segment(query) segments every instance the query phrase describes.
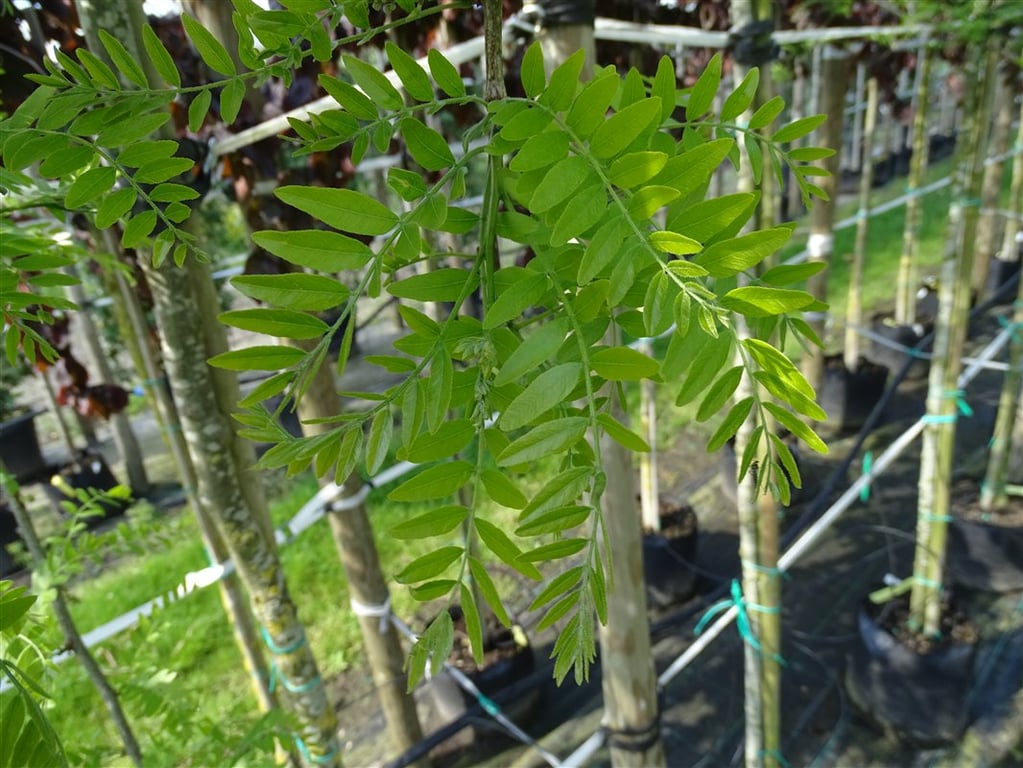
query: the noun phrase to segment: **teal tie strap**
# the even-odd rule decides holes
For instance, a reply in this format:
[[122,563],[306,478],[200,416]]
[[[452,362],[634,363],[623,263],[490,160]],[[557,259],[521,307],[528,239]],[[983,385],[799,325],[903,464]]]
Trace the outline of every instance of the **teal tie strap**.
[[[739,580],[734,578],[731,583],[730,597],[715,604],[708,609],[697,625],[694,631],[696,635],[700,634],[713,617],[733,606],[737,609],[736,624],[740,637],[755,650],[762,651],[762,645],[752,631],[749,619],[748,611],[752,610],[763,613],[779,613],[779,609],[775,606],[762,606],[750,603],[745,600]],[[773,658],[781,664],[786,665],[784,660],[779,654],[773,654]]]
[[[862,474],[869,477],[873,464],[873,452],[868,450],[864,453],[862,463]],[[869,478],[860,490],[860,498],[861,502],[865,503],[869,501],[870,493],[870,482]]]
[[942,396],[950,399],[954,399],[958,410],[961,415],[968,418],[973,416],[973,410],[965,399],[965,392],[961,389],[945,391]]

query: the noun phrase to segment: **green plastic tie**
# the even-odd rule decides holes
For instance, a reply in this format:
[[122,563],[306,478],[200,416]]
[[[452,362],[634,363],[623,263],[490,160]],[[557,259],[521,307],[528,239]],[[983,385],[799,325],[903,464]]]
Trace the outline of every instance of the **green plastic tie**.
[[972,417],[974,413],[972,408],[965,399],[965,391],[960,389],[944,391],[943,395],[945,398],[954,399],[958,410],[965,417]]
[[981,199],[976,197],[963,197],[954,201],[961,207],[977,207],[981,205]]
[[275,662],[271,662],[270,669],[270,677],[268,689],[271,694],[275,691],[278,680],[284,688],[290,692],[295,693],[306,693],[314,689],[323,682],[318,674],[304,683],[300,684],[295,684],[282,673]]
[[293,653],[306,644],[306,638],[303,632],[294,642],[286,646],[279,646],[273,641],[265,627],[261,627],[261,634],[266,645],[272,654],[277,655],[285,655]]
[[863,454],[862,467],[862,475],[868,476],[868,479],[861,489],[860,494],[860,498],[861,502],[865,503],[869,501],[870,493],[870,483],[869,476],[871,472],[873,464],[873,456],[872,451],[868,450]]
[[940,589],[942,585],[938,582],[927,578],[914,575],[912,578],[914,582],[922,586],[934,589]]
[[951,423],[957,421],[957,414],[953,413],[954,414],[928,414],[923,416],[922,419],[925,424],[932,424]]
[[[740,637],[753,648],[758,651],[762,651],[762,646],[757,637],[753,634],[749,620],[748,611],[752,610],[762,613],[780,613],[779,608],[775,606],[764,606],[748,603],[745,599],[738,579],[733,579],[731,583],[730,597],[715,604],[708,609],[695,628],[694,633],[698,636],[714,616],[726,610],[731,606],[735,606],[737,610],[736,624]],[[781,665],[785,666],[785,661],[779,654],[773,654],[774,658]]]
[[493,717],[497,717],[500,713],[499,708],[495,702],[480,692],[477,696],[478,701],[486,713]]
[[1004,316],[998,316],[997,318],[1000,325],[1009,330],[1012,338],[1016,343],[1023,343],[1023,334],[1021,334],[1021,330],[1023,330],[1023,323],[1011,322]]
[[767,566],[744,559],[741,560],[743,566],[772,577],[777,577],[790,578],[789,574],[779,568]]
[[947,514],[943,515],[936,515],[932,513],[924,513],[922,516],[926,519],[933,522],[939,522],[950,523],[955,519],[950,515]]
[[773,749],[768,750],[762,750],[762,756],[771,758],[779,765],[783,766],[783,768],[792,768],[791,763],[783,756],[779,750]]

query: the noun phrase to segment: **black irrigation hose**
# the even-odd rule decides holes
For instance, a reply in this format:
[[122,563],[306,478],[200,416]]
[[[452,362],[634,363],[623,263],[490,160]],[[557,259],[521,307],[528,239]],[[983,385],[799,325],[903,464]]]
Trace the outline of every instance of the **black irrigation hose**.
[[[786,547],[823,512],[838,482],[845,476],[866,440],[874,429],[888,403],[916,360],[912,354],[907,354],[907,359],[888,386],[859,431],[853,445],[839,466],[831,473],[819,492],[807,505],[807,509],[790,527],[781,540],[782,547]],[[385,764],[385,768],[404,768],[425,757],[430,751],[469,726],[487,713],[477,701],[462,715],[428,735],[397,758]],[[650,629],[651,640],[655,640],[672,631],[726,596],[729,582],[726,580],[691,604],[651,624]],[[537,670],[491,697],[497,704],[502,704],[533,688],[550,674],[550,664],[545,664]],[[1017,273],[1001,285],[989,299],[973,308],[969,315],[970,322],[996,305],[1003,295],[1016,285],[1021,276]],[[932,343],[933,331],[923,337],[912,350],[922,352]],[[822,700],[810,704],[802,718],[808,722],[823,704]],[[846,713],[843,696],[842,717]],[[599,656],[593,665],[600,666]]]

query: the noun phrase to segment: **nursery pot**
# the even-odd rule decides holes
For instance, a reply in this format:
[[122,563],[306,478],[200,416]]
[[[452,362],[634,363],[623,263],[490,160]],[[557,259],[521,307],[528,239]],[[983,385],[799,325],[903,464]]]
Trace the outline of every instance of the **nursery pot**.
[[[977,642],[949,642],[932,650],[921,651],[903,643],[893,635],[889,625],[893,604],[889,603],[883,611],[867,601],[857,616],[859,641],[847,660],[845,683],[850,699],[863,715],[900,740],[914,746],[927,748],[953,743],[961,737],[969,722],[968,696],[972,685]],[[908,602],[901,597],[897,603],[903,607]]]
[[35,417],[44,411],[34,410],[0,423],[0,461],[20,484],[35,482],[43,477],[47,468],[42,456],[34,422]]
[[675,506],[667,504],[662,501],[660,505],[660,531],[645,531],[642,542],[644,574],[648,604],[658,609],[666,609],[684,602],[694,594],[697,576],[692,567],[696,560],[698,531],[696,514],[690,506],[685,504]]
[[[877,318],[872,321],[871,326],[872,332],[886,341],[905,348],[914,348],[930,332],[931,328],[919,323],[911,325],[895,325],[887,318]],[[873,363],[896,373],[901,371],[907,360],[909,353],[872,338],[869,351],[865,356]],[[915,358],[904,375],[907,380],[918,380],[926,377],[929,373],[930,363],[927,358]]]
[[1016,275],[1020,272],[1021,265],[1019,251],[1013,259],[1005,260],[995,257],[991,261],[985,295],[994,298],[1001,304],[1011,303],[1015,295],[1015,291],[1005,290],[999,290],[1004,286]]
[[[501,691],[533,673],[535,666],[533,650],[522,627],[516,624],[509,628],[500,625],[494,617],[488,615],[484,628],[484,656],[482,666],[477,666],[473,659],[460,606],[456,605],[449,608],[455,627],[455,644],[448,663],[457,668],[470,679],[483,695],[492,699]],[[429,693],[437,709],[446,721],[452,721],[462,716],[477,703],[475,697],[463,689],[449,671],[446,669],[429,680]],[[535,688],[513,700],[501,705],[502,709],[512,721],[524,721],[534,712],[539,696],[539,688]]]
[[6,546],[20,540],[17,528],[17,523],[12,510],[6,501],[0,501],[0,577],[6,577],[19,571],[22,567],[8,551]]
[[982,591],[1002,593],[1023,589],[1023,528],[1005,526],[977,521],[955,520],[948,527],[947,560],[950,578],[955,584]]
[[872,363],[860,357],[854,370],[846,369],[842,355],[825,356],[823,379],[818,393],[818,404],[829,414],[825,425],[836,432],[857,430],[862,427],[884,392],[888,373],[888,367]]
[[[74,501],[74,495],[68,491],[91,489],[108,492],[119,483],[101,454],[90,452],[83,452],[77,459],[53,474],[50,482],[42,485],[44,491],[54,508],[61,514],[65,514],[62,506],[63,502]],[[103,520],[122,514],[130,504],[130,500],[114,499],[106,499],[100,502],[105,515],[86,518],[86,524],[92,528]]]

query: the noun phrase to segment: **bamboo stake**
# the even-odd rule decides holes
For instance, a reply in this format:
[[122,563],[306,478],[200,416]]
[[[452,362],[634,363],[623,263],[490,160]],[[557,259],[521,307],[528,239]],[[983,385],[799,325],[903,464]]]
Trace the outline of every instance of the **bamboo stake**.
[[[641,512],[644,531],[659,532],[661,527],[657,466],[657,439],[656,386],[652,380],[644,379],[640,384],[640,420],[641,430],[651,450],[639,455]],[[640,350],[645,354],[653,356],[652,345],[648,339],[641,341]]]
[[[74,622],[67,604],[66,590],[63,584],[56,584],[53,590],[53,610],[68,646],[77,656],[88,678],[97,690],[115,725],[127,755],[134,765],[141,766],[143,762],[141,750],[116,692],[109,682],[84,642]],[[31,518],[23,504],[19,491],[15,490],[9,493],[10,506],[15,518],[21,537],[25,543],[36,570],[45,567],[47,557],[33,525]]]
[[912,131],[912,153],[907,183],[908,200],[907,198],[903,234],[903,244],[899,264],[896,293],[895,322],[906,325],[914,323],[916,306],[914,285],[916,278],[916,264],[919,237],[922,221],[922,198],[916,194],[923,179],[928,165],[929,143],[927,124],[930,115],[929,102],[929,88],[934,52],[929,42],[925,42],[919,51],[917,86],[914,98],[915,110]]
[[870,78],[867,84],[867,110],[863,126],[863,149],[859,195],[859,209],[857,213],[857,229],[852,263],[850,269],[850,277],[846,316],[846,326],[844,348],[845,367],[850,373],[858,367],[860,354],[860,338],[857,328],[862,327],[862,286],[870,213],[870,198],[873,180],[873,160],[876,118],[878,106],[878,84],[876,78]]

